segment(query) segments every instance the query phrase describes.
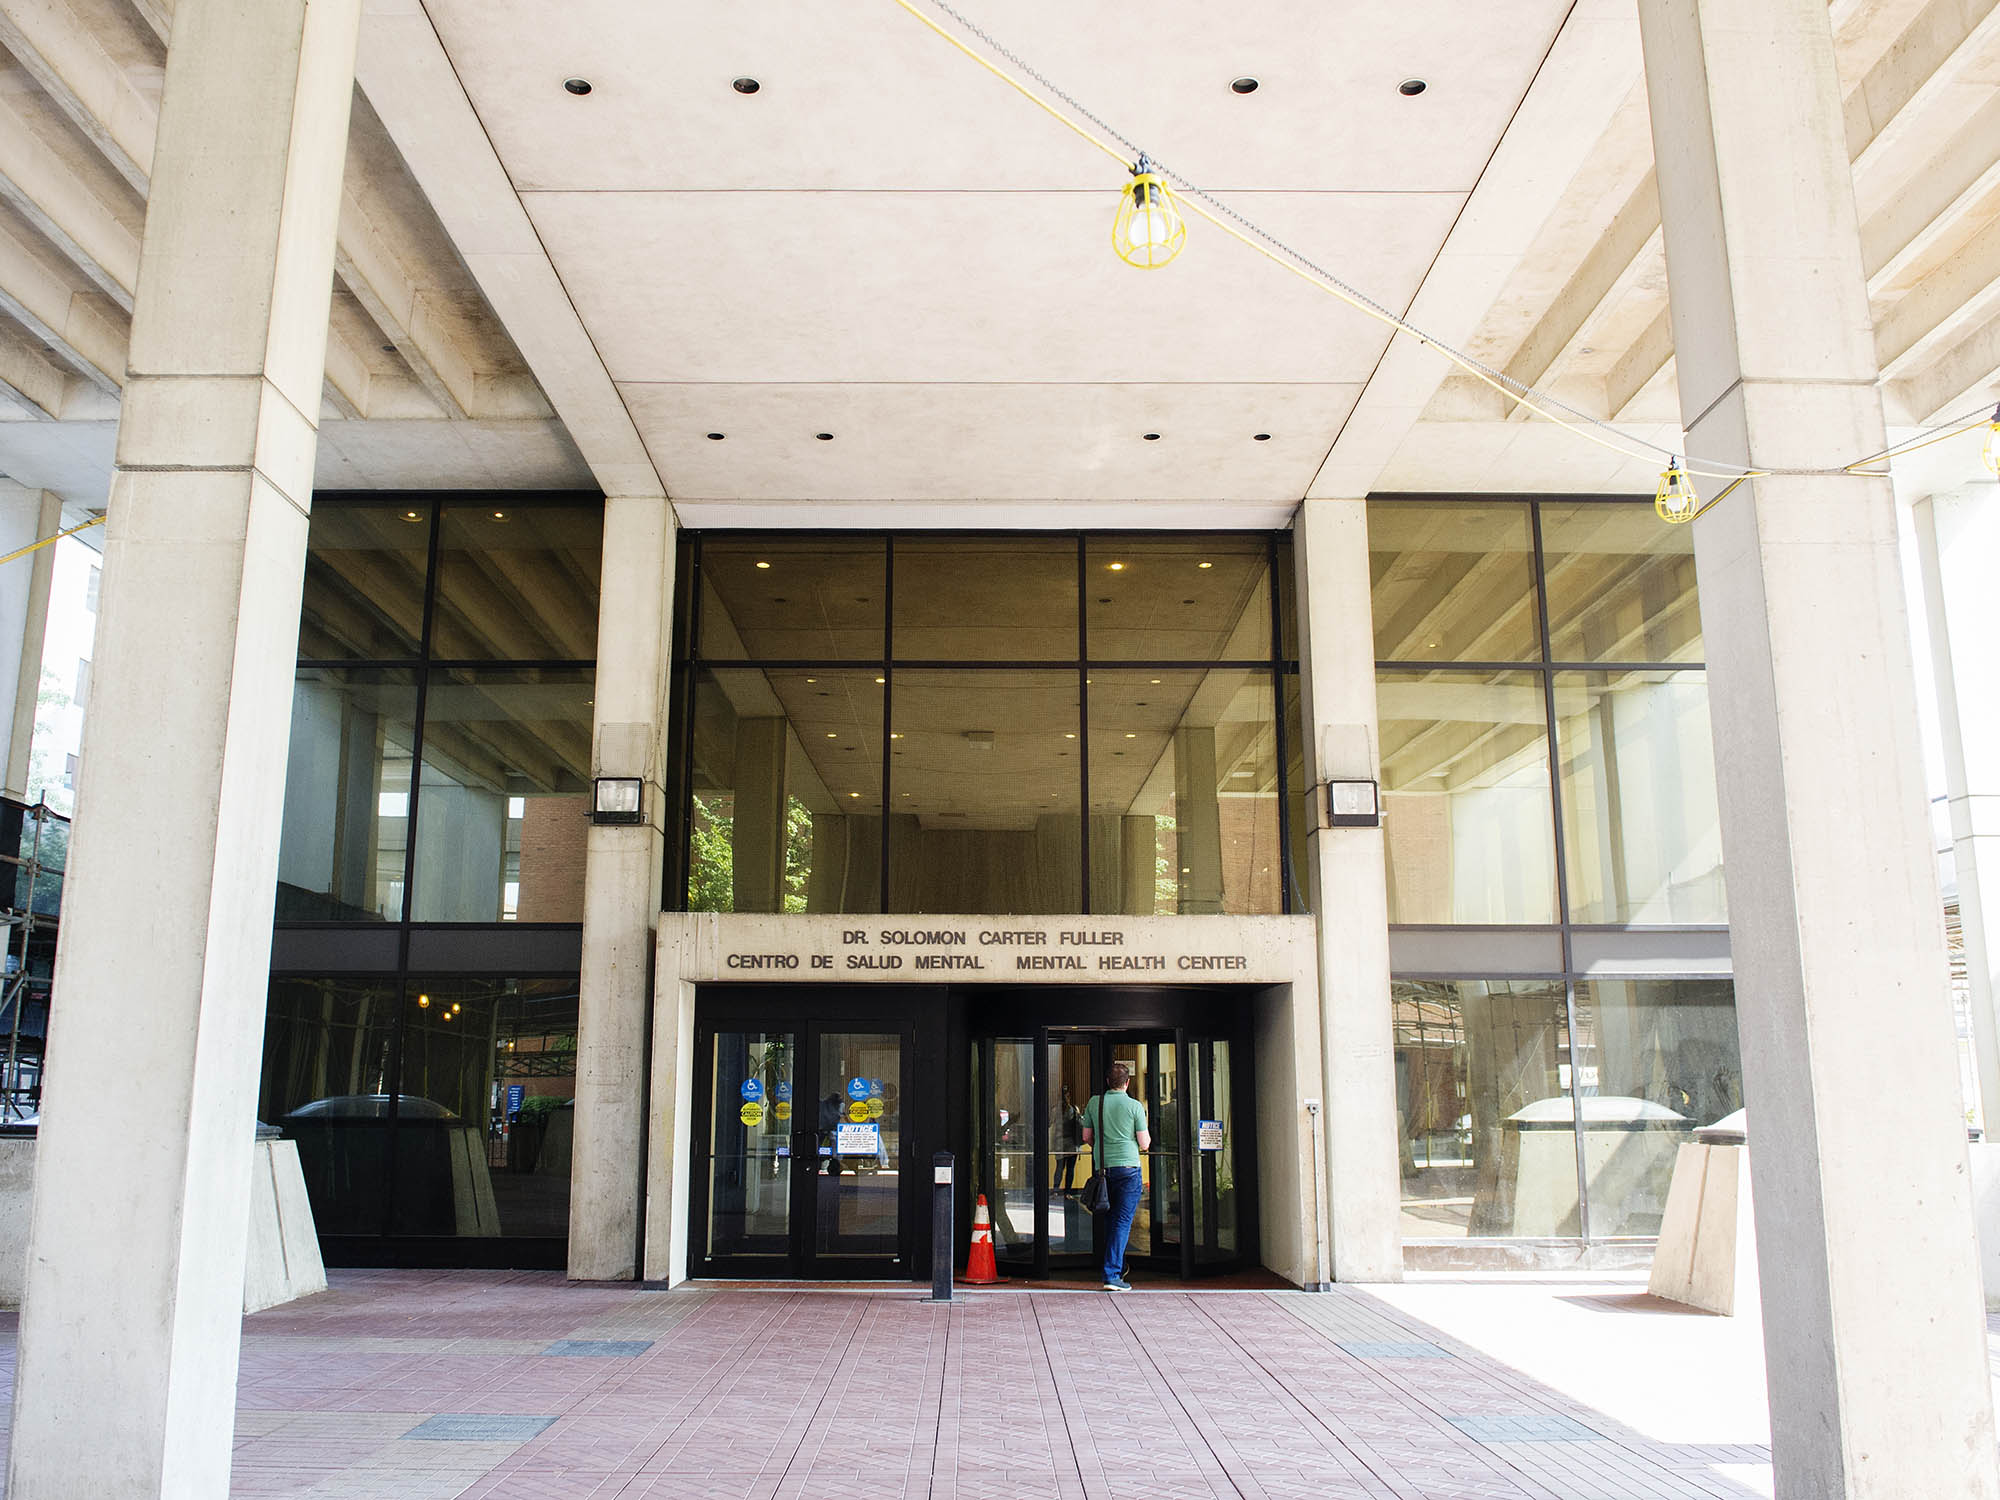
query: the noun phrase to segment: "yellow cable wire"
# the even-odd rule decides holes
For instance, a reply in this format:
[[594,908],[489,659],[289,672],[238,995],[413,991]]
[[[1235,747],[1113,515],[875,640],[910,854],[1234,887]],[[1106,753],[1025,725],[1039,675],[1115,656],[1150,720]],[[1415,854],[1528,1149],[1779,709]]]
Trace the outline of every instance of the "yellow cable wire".
[[39,540],[0,557],[0,566],[11,562],[88,528],[101,524],[105,521],[105,516],[99,516],[76,526]]

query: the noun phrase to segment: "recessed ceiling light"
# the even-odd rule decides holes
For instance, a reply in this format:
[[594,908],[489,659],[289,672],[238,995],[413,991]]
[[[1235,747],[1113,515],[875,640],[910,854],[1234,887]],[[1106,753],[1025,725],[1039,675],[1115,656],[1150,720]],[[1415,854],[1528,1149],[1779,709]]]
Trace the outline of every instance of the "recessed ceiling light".
[[826,732],[825,738],[837,738],[837,732]]
[[1149,683],[1152,685],[1159,685],[1162,683],[1162,679],[1149,679]]
[[816,683],[816,677],[807,677],[804,681],[808,684]]
[[1253,441],[1266,442],[1270,440],[1271,435],[1268,433],[1259,433],[1253,434]]
[[771,568],[771,562],[760,560],[755,563],[755,567],[760,570],[767,570]]
[[412,510],[407,510],[402,513],[402,518],[407,522],[420,522],[423,518],[422,513]]
[[874,682],[879,685],[886,683],[886,678],[882,676],[878,676],[874,678]]
[[816,434],[817,440],[825,442],[833,440],[834,435],[829,432],[821,432]]
[[706,435],[709,441],[723,441],[725,438],[725,434],[720,432],[710,432]]
[[491,518],[497,522],[505,522],[508,518],[507,512],[496,510],[491,513]]
[[1073,732],[1065,732],[1064,737],[1066,739],[1075,739],[1077,735]]
[[1149,432],[1142,435],[1145,441],[1158,441],[1160,438],[1160,434],[1156,432]]
[[749,77],[737,77],[732,82],[733,89],[740,94],[749,95],[757,93],[762,86],[757,79]]
[[1401,82],[1398,86],[1399,93],[1405,96],[1412,97],[1425,93],[1428,84],[1423,80],[1418,78],[1410,78]]
[[1207,570],[1212,569],[1213,565],[1211,561],[1204,560],[1197,563],[1197,567],[1201,570]]
[[592,93],[592,86],[589,81],[579,77],[572,77],[564,80],[563,86],[569,94],[580,97]]
[[889,736],[891,740],[896,740],[902,738],[901,732],[892,732]]
[[1244,76],[1232,80],[1230,87],[1233,92],[1239,95],[1247,95],[1256,91],[1259,86],[1259,81],[1255,77]]
[[849,794],[851,798],[859,798],[862,794],[857,791],[851,791]]
[[1123,571],[1126,565],[1121,561],[1114,561],[1107,564],[1108,571]]
[[1129,740],[1132,739],[1136,739],[1136,733],[1127,733],[1124,737]]

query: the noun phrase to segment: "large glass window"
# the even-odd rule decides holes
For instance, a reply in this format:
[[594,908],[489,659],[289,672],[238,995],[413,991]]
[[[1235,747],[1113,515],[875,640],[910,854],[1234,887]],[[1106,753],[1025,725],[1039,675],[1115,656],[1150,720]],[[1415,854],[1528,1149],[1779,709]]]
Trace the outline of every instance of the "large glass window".
[[1554,677],[1557,736],[1561,759],[1570,915],[1578,923],[1702,924],[1726,922],[1719,823],[1704,672],[1626,671],[1613,673],[1559,673]]
[[883,674],[879,670],[720,668],[701,673],[695,686],[689,730],[690,778],[687,910],[751,912],[873,912],[880,909]]
[[1722,980],[1627,980],[1580,981],[1577,986],[1577,1072],[1585,1119],[1585,1170],[1590,1209],[1590,1233],[1595,1237],[1658,1235],[1678,1147],[1696,1129],[1714,1124],[1744,1108],[1733,986]]
[[[1685,530],[1663,526],[1646,503],[1608,500],[1403,501],[1369,503],[1381,755],[1392,921],[1404,924],[1713,925],[1727,920],[1693,560]],[[1551,778],[1550,739],[1554,738],[1559,776]]]
[[407,669],[310,667],[300,669],[294,690],[276,910],[278,921],[397,921],[402,917],[409,795],[417,700],[416,675]]
[[278,922],[581,922],[602,503],[457,496],[316,497],[309,538],[276,910]]
[[1088,688],[1093,841],[1091,910],[1140,914],[1258,913],[1282,910],[1277,739],[1270,672],[1255,669],[1092,671]]
[[1551,924],[1556,916],[1553,820],[1544,703],[1540,677],[1519,673],[1409,672],[1378,673],[1378,711],[1391,922]]
[[442,512],[435,608],[430,653],[435,660],[587,660],[595,657],[602,513],[567,505],[518,504],[498,495],[482,502],[446,505]]
[[1617,503],[1543,501],[1538,506],[1545,561],[1552,659],[1561,662],[1689,662],[1701,659],[1701,633],[1696,591],[1691,528],[1661,524],[1649,506]]
[[[1271,536],[930,536],[838,538],[685,537],[699,596],[679,645],[685,671],[677,778],[686,791],[683,897],[692,910],[1056,913],[1079,911],[1273,913],[1297,908],[1298,883],[1286,881],[1286,796],[1303,797],[1295,691],[1280,705],[1277,680],[1296,682],[1296,665],[1273,655],[1273,578],[1283,604],[1290,551]],[[798,624],[796,604],[810,594],[819,618],[827,628]]]
[[1529,505],[1495,500],[1483,502],[1371,502],[1368,508],[1372,605],[1378,661],[1532,662],[1540,657],[1534,549]]
[[592,673],[579,669],[450,669],[432,672],[424,701],[422,768],[417,800],[412,912],[415,921],[494,922],[506,919],[581,921],[582,851],[588,824]]

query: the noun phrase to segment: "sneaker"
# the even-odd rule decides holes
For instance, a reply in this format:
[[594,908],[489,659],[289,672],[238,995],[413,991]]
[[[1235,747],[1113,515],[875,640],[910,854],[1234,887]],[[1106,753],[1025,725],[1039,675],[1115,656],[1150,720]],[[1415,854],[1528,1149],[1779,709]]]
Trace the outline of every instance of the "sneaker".
[[1110,1292],[1128,1292],[1132,1290],[1131,1285],[1121,1277],[1107,1280],[1103,1284],[1103,1290]]

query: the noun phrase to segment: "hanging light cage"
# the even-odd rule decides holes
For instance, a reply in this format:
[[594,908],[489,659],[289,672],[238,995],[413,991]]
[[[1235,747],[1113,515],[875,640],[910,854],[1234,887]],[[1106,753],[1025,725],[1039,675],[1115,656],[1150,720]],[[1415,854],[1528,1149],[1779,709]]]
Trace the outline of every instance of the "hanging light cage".
[[1689,478],[1679,467],[1679,458],[1673,458],[1660,478],[1655,497],[1655,510],[1662,520],[1670,524],[1685,524],[1693,520],[1699,509],[1699,498]]
[[2000,477],[2000,406],[1996,406],[1992,419],[1988,425],[1982,449],[1982,461],[1986,469],[1996,477]]
[[1163,177],[1154,171],[1149,159],[1142,155],[1133,170],[1133,181],[1124,188],[1112,232],[1114,251],[1128,264],[1144,269],[1157,269],[1170,263],[1180,253],[1186,239],[1186,225],[1176,197]]

